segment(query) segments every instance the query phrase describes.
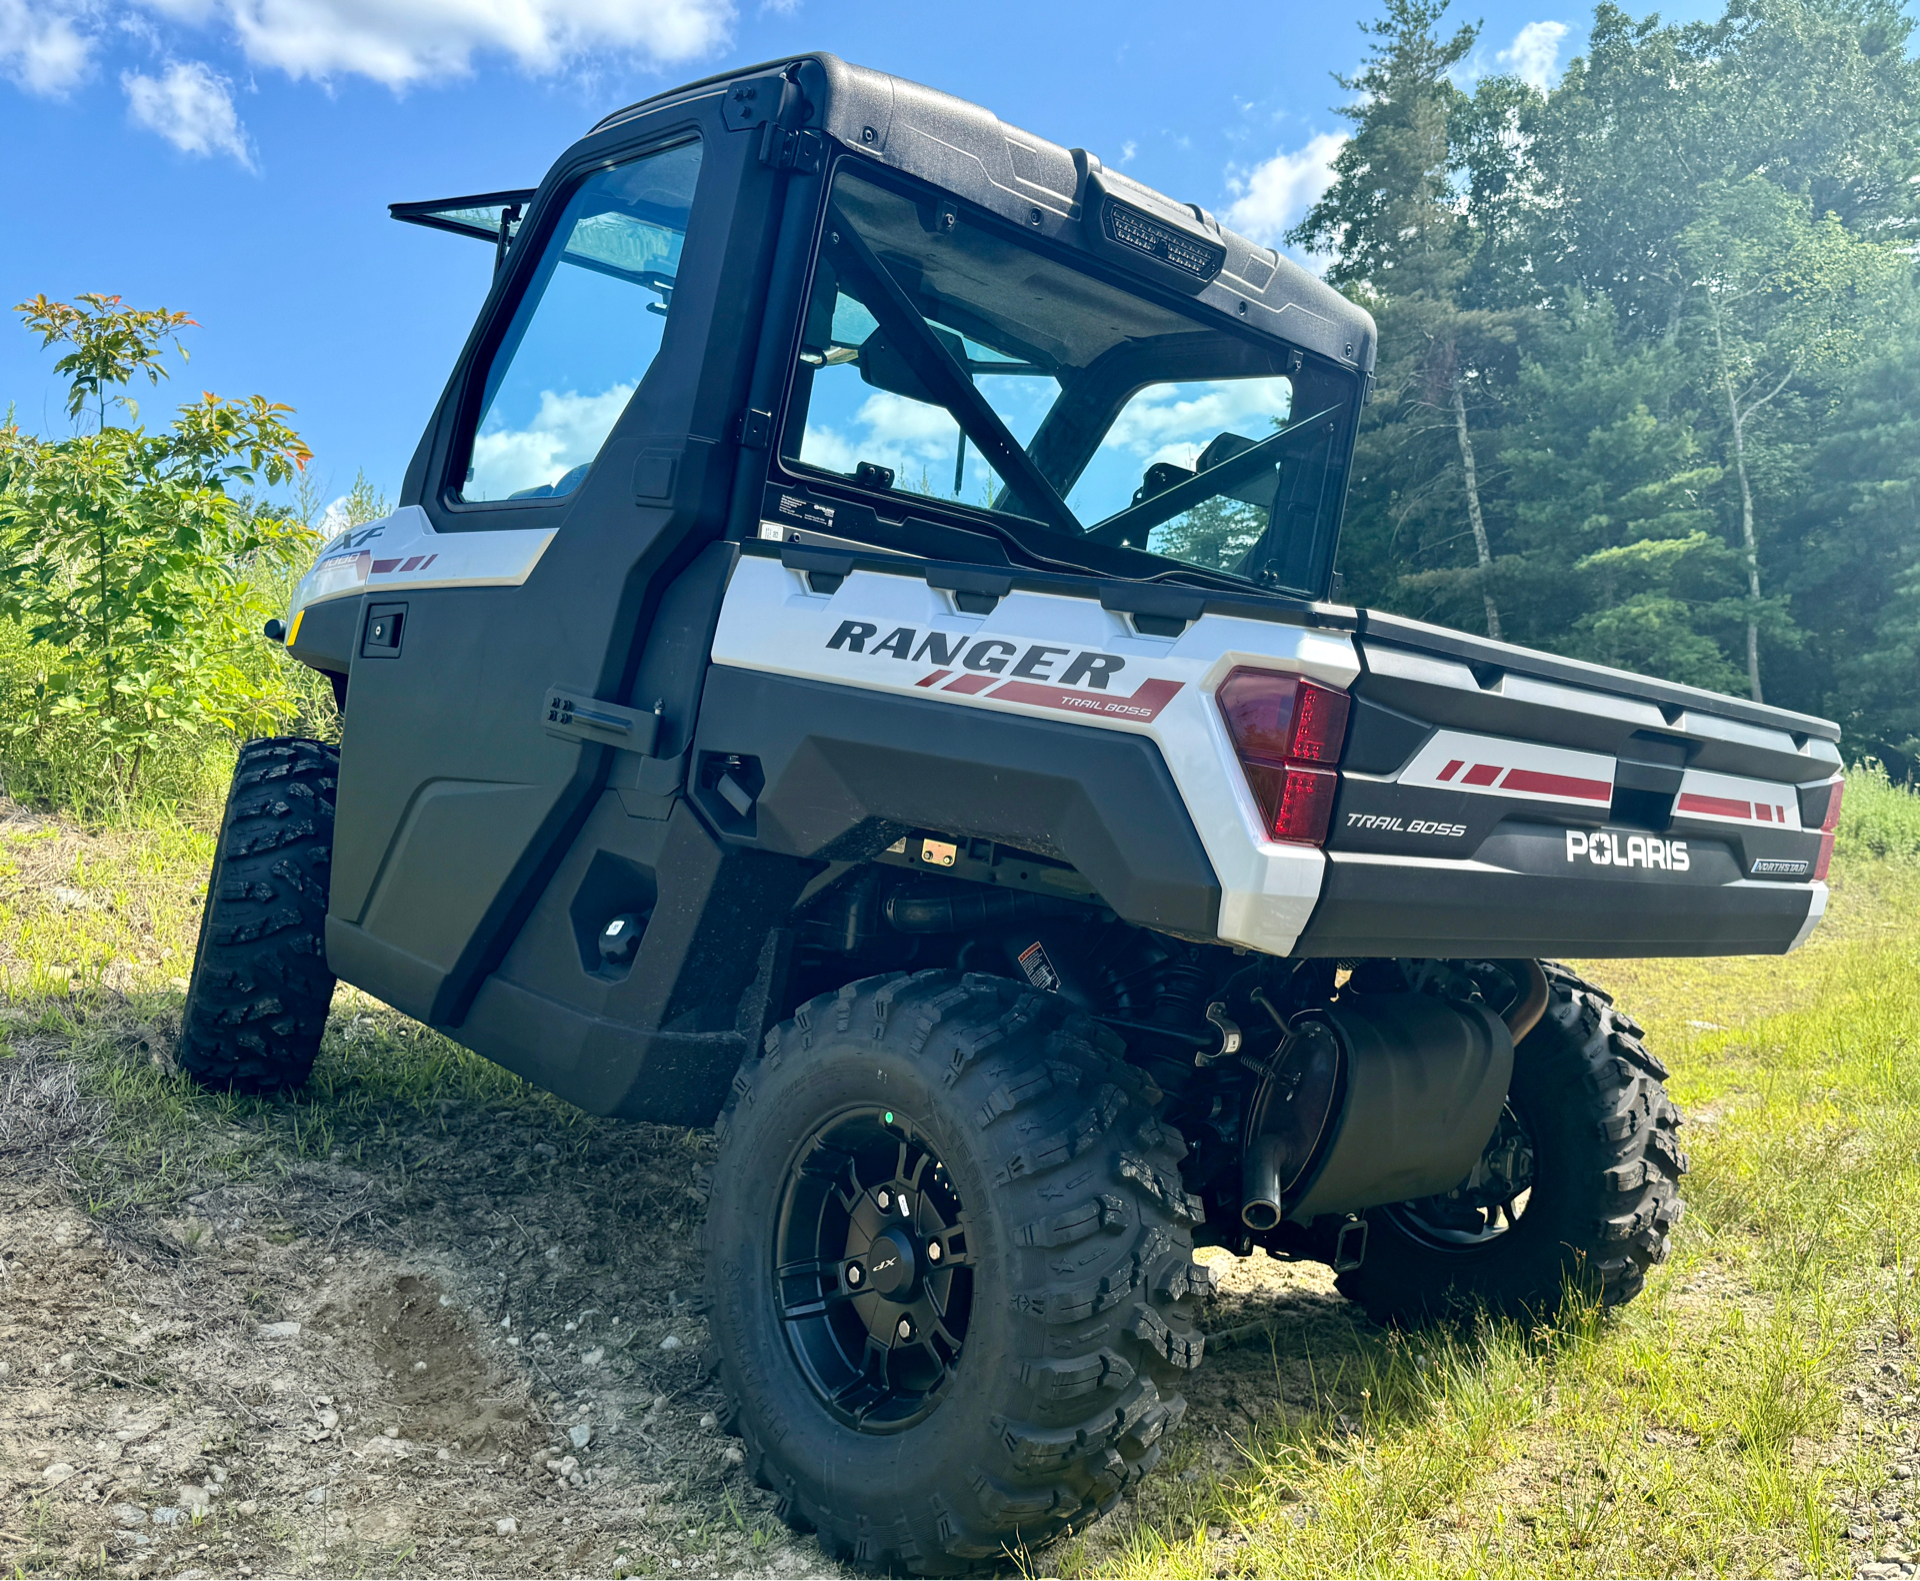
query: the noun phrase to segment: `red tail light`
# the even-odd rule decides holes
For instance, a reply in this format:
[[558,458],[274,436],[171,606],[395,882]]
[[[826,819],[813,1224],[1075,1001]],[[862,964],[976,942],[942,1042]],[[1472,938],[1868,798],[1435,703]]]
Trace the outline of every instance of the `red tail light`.
[[1837,828],[1841,813],[1845,787],[1845,780],[1836,780],[1831,787],[1831,795],[1826,814],[1821,826],[1822,834],[1832,834]]
[[1218,689],[1217,700],[1249,784],[1262,811],[1271,839],[1317,845],[1325,842],[1338,783],[1337,766],[1344,740],[1350,701],[1346,693],[1294,675],[1260,669],[1235,669]]
[[1821,828],[1822,836],[1813,876],[1816,881],[1823,881],[1827,878],[1835,844],[1835,832],[1840,816],[1844,793],[1844,780],[1836,780],[1831,787],[1831,794]]

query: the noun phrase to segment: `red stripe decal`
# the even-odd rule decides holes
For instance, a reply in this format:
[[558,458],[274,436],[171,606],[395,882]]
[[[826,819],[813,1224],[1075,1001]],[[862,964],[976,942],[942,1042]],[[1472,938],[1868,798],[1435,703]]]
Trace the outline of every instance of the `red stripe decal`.
[[992,694],[995,699],[1102,717],[1152,721],[1182,688],[1183,682],[1154,678],[1143,681],[1130,697],[1118,697],[1023,681],[1009,681]]
[[1463,785],[1489,786],[1498,778],[1502,771],[1500,766],[1476,764],[1460,779]]
[[1677,798],[1676,811],[1729,818],[1753,819],[1752,805],[1745,801],[1688,793],[1684,793]]
[[400,568],[402,572],[411,572],[419,567],[424,557],[416,555],[407,558]]
[[994,675],[977,673],[962,676],[948,685],[942,690],[962,695],[971,695],[985,690],[995,684],[998,678]]
[[1760,821],[1773,822],[1773,810],[1768,804],[1755,804],[1755,811]]
[[1611,802],[1612,785],[1608,782],[1516,768],[1508,772],[1500,787],[1505,790],[1598,802]]
[[1437,777],[1440,782],[1450,781],[1460,768],[1464,767],[1464,760],[1450,760]]
[[423,570],[430,566],[437,557],[437,552],[426,557],[419,568]]
[[943,669],[936,671],[914,684],[918,687],[931,687],[953,672]]
[[400,566],[401,561],[397,558],[373,560],[372,565],[372,574],[387,574],[393,572]]

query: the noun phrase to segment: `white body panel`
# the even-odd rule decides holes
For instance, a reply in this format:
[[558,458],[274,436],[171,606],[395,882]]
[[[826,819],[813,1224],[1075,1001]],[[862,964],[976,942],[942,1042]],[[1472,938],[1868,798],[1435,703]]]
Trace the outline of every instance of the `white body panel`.
[[289,612],[289,621],[309,604],[340,596],[454,587],[515,586],[524,583],[555,534],[554,528],[495,530],[442,534],[435,531],[424,509],[408,505],[388,517],[343,531],[329,541],[297,588]]
[[[1318,847],[1270,841],[1213,695],[1232,669],[1243,665],[1301,674],[1344,689],[1360,673],[1355,644],[1345,633],[1208,613],[1173,638],[1141,635],[1130,618],[1087,597],[1017,589],[1000,598],[987,615],[969,614],[916,574],[856,569],[831,592],[813,592],[805,575],[764,556],[741,559],[724,600],[711,654],[715,664],[1037,718],[1062,719],[1141,734],[1156,742],[1222,887],[1217,937],[1273,955],[1292,951],[1322,892],[1327,860]],[[1612,754],[1442,727],[1389,779],[1403,784],[1536,803],[1548,819],[1607,824],[1618,764]],[[1792,786],[1688,769],[1675,819],[1799,830],[1798,800]],[[1496,683],[1501,694],[1650,730],[1672,731],[1658,708],[1637,700],[1508,673]],[[1467,665],[1378,645],[1368,650],[1370,670],[1477,692],[1484,690]],[[1604,834],[1606,863],[1578,827],[1568,832],[1593,864],[1668,868],[1669,861],[1637,857],[1634,845],[1675,845],[1654,836],[1618,836],[1627,860],[1612,860],[1615,836]],[[1502,872],[1475,860],[1348,853],[1342,863],[1460,872]],[[1825,883],[1775,883],[1755,873],[1732,887],[1806,893],[1810,911],[1794,945],[1804,940],[1825,909]],[[1715,719],[1695,733],[1793,750],[1786,734]]]
[[[1321,891],[1325,859],[1317,848],[1264,840],[1262,821],[1211,694],[1232,669],[1243,664],[1300,673],[1344,689],[1359,673],[1352,641],[1342,633],[1208,614],[1173,639],[1138,635],[1127,617],[1086,598],[1015,590],[984,616],[958,612],[951,597],[914,576],[855,570],[831,595],[810,592],[804,576],[770,559],[746,556],[737,566],[723,605],[711,655],[719,664],[1056,721],[1066,719],[1142,734],[1156,742],[1191,817],[1223,891],[1217,935],[1226,942],[1280,955],[1292,949]],[[1123,663],[1070,681],[1076,657],[1090,651]],[[834,635],[850,622],[873,631],[833,646]],[[907,653],[877,651],[904,630]]]
[[1512,798],[1518,796],[1567,807],[1577,807],[1604,814],[1611,800],[1615,761],[1614,757],[1568,748],[1440,728],[1394,778],[1400,783]]

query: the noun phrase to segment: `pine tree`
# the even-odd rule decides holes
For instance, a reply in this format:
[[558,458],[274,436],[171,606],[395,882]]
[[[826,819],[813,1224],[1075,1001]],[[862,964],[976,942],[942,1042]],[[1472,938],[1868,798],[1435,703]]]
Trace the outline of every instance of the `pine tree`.
[[1456,573],[1457,542],[1470,539],[1474,560],[1471,582],[1489,636],[1503,636],[1474,418],[1498,409],[1497,372],[1508,363],[1517,334],[1510,315],[1463,306],[1459,292],[1469,269],[1468,229],[1456,180],[1455,125],[1468,103],[1448,75],[1471,51],[1478,29],[1465,25],[1443,40],[1437,31],[1448,0],[1387,0],[1384,18],[1361,26],[1374,39],[1362,72],[1335,80],[1357,99],[1340,111],[1356,128],[1334,163],[1335,181],[1289,238],[1300,246],[1337,254],[1327,277],[1376,312],[1382,339],[1374,398],[1354,468],[1356,514],[1372,517],[1355,535],[1345,568],[1359,588],[1397,601],[1423,600],[1420,613],[1455,618],[1468,581]]
[[1506,577],[1526,621],[1515,640],[1718,690],[1739,684],[1740,675],[1712,628],[1729,628],[1728,606],[1739,607],[1738,565],[1705,498],[1722,478],[1683,418],[1657,416],[1684,374],[1674,349],[1657,345],[1626,351],[1619,346],[1614,309],[1604,298],[1592,302],[1576,293],[1565,301],[1519,371],[1517,405],[1523,413],[1499,459],[1509,474],[1515,552]]
[[1817,693],[1805,702],[1843,721],[1853,750],[1886,760],[1902,778],[1920,772],[1920,568],[1920,304],[1907,292],[1907,320],[1878,357],[1863,368],[1836,410],[1810,465],[1814,487],[1794,528],[1802,553],[1794,578],[1794,599],[1807,626],[1820,633],[1830,658]]

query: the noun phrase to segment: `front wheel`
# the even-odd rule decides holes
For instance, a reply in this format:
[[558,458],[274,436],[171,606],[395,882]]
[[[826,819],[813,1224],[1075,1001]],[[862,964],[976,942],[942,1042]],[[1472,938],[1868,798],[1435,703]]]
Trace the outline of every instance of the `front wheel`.
[[705,1233],[714,1365],[754,1473],[780,1496],[780,1513],[846,1560],[921,1573],[950,1573],[1048,1539],[1101,1511],[1158,1462],[1163,1435],[1182,1415],[1181,1379],[1202,1355],[1193,1312],[1212,1275],[1191,1260],[1191,1227],[1202,1211],[1179,1180],[1184,1141],[1157,1118],[1158,1089],[1118,1058],[1110,1036],[1057,999],[1003,979],[936,971],[863,980],[801,1007],[739,1075],[722,1119]]
[[1614,1307],[1639,1294],[1650,1267],[1665,1259],[1668,1233],[1684,1211],[1678,1185],[1688,1163],[1675,1138],[1682,1118],[1663,1088],[1666,1069],[1644,1046],[1639,1027],[1612,1006],[1609,996],[1555,964],[1542,962],[1550,990],[1546,1014],[1516,1048],[1509,1097],[1494,1135],[1466,1184],[1444,1196],[1368,1210],[1365,1261],[1337,1281],[1338,1288],[1380,1322],[1411,1326],[1477,1307],[1516,1317],[1552,1317],[1569,1290]]
[[336,980],[326,963],[324,937],[338,764],[337,750],[326,743],[300,738],[272,738],[248,742],[239,755],[218,839],[176,1055],[179,1066],[207,1087],[255,1093],[295,1088],[306,1081],[317,1054]]

